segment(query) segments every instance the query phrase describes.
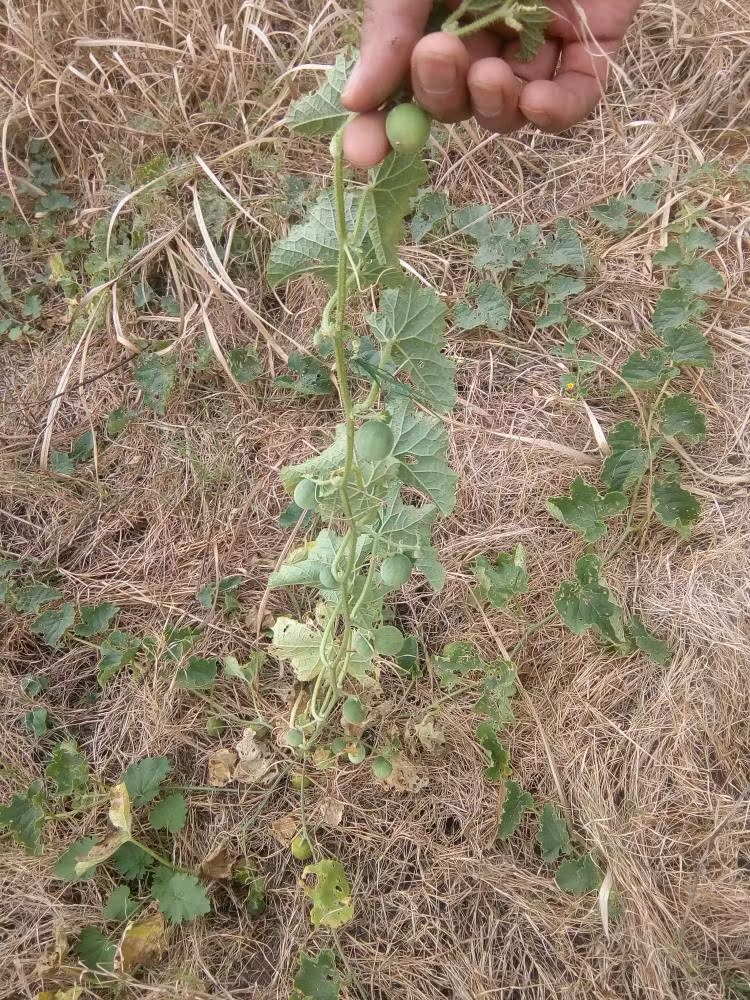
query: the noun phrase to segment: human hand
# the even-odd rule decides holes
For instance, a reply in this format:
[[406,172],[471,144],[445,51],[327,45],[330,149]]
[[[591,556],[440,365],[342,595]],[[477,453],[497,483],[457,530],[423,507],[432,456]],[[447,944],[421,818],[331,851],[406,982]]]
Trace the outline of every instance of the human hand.
[[596,106],[606,82],[609,66],[642,0],[548,0],[552,14],[541,50],[533,60],[524,62],[517,58],[518,42],[502,24],[461,38],[445,33],[424,34],[433,0],[366,0],[360,58],[341,97],[346,108],[361,114],[347,126],[343,142],[346,155],[355,166],[368,167],[379,163],[390,150],[385,132],[385,112],[377,110],[410,75],[415,98],[432,117],[443,122],[456,122],[474,116],[479,124],[496,133],[509,132],[531,123],[547,131],[560,131],[581,121]]

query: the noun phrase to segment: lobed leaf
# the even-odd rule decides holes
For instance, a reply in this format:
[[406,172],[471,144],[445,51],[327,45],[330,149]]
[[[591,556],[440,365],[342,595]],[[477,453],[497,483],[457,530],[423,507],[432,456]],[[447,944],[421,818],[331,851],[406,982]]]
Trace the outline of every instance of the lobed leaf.
[[534,809],[534,801],[532,796],[521,788],[517,782],[511,779],[505,779],[505,795],[499,822],[497,837],[501,840],[508,840],[515,834],[522,820],[524,812]]
[[545,803],[540,818],[537,839],[543,860],[550,862],[555,861],[561,854],[569,854],[572,848],[566,822],[552,803]]
[[313,928],[324,927],[335,930],[349,922],[353,917],[354,911],[351,896],[351,890],[344,869],[340,862],[334,859],[327,859],[304,868],[303,879],[307,880],[311,874],[317,878],[314,886],[305,881],[305,891],[312,904],[310,918]]
[[623,513],[628,507],[628,499],[622,492],[614,491],[601,495],[579,475],[572,484],[570,496],[551,497],[547,504],[549,512],[568,526],[582,534],[587,542],[593,543],[603,536],[607,531],[605,520]]
[[513,596],[528,593],[528,577],[526,568],[524,547],[519,544],[514,551],[498,554],[492,563],[485,555],[478,556],[471,567],[477,583],[475,593],[478,599],[488,603],[494,608],[505,609]]

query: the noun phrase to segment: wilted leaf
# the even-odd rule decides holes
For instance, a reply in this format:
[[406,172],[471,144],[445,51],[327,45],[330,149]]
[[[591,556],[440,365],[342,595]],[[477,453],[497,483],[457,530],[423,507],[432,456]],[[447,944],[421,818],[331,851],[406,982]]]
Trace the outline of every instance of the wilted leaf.
[[288,847],[300,829],[300,819],[298,815],[294,813],[289,813],[271,822],[269,826],[272,834],[277,841],[284,847]]
[[151,966],[160,960],[167,947],[165,922],[161,913],[155,913],[135,921],[126,928],[120,943],[120,954],[119,963],[122,971],[128,973],[137,969]]
[[230,749],[221,749],[211,754],[208,765],[208,783],[213,787],[224,787],[232,781],[236,764],[238,759],[237,755]]
[[93,866],[80,875],[76,872],[76,864],[87,855],[97,842],[96,838],[84,837],[74,842],[58,859],[53,869],[53,874],[58,879],[71,882],[88,880],[94,877],[95,872]]
[[235,747],[235,751],[238,757],[238,762],[235,766],[233,776],[234,780],[252,784],[266,784],[275,765],[265,748],[257,740],[255,731],[251,728],[246,728],[242,737]]
[[484,751],[490,762],[489,766],[485,769],[484,776],[487,781],[496,782],[508,776],[510,772],[510,754],[500,741],[493,725],[489,722],[483,722],[477,727],[476,734],[477,741]]
[[444,733],[435,723],[434,717],[427,716],[423,719],[414,725],[414,731],[417,738],[422,747],[428,752],[432,752],[441,747],[445,744],[445,737]]
[[220,845],[210,852],[200,864],[200,873],[208,878],[218,880],[228,878],[232,876],[234,863],[234,859],[226,845]]
[[342,803],[328,796],[323,796],[310,808],[307,820],[309,824],[315,827],[319,827],[334,828],[340,825],[343,819],[344,807]]
[[383,780],[383,785],[397,793],[416,793],[427,787],[429,783],[428,776],[419,771],[415,765],[402,754],[397,754],[390,759],[392,769],[389,775]]

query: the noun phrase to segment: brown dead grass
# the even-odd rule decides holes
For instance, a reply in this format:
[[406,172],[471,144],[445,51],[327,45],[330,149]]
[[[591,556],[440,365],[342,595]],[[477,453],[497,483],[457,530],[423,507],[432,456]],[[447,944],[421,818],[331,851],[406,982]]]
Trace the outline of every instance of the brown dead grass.
[[[314,79],[302,64],[328,64],[355,28],[336,3],[210,0],[155,4],[7,3],[0,24],[6,186],[16,185],[28,136],[48,135],[79,211],[73,226],[83,231],[133,183],[139,166],[162,151],[191,167],[150,209],[147,255],[178,290],[183,319],[148,328],[119,300],[77,350],[59,301],[38,347],[3,347],[1,553],[35,559],[59,572],[71,600],[119,603],[122,629],[156,636],[167,622],[204,623],[207,654],[246,653],[255,646],[255,616],[286,535],[278,529],[280,465],[323,446],[336,416],[331,401],[291,402],[266,380],[243,392],[220,374],[188,368],[208,320],[222,349],[255,342],[272,374],[296,343],[308,344],[322,304],[321,290],[303,282],[274,296],[256,271],[217,284],[193,208],[192,188],[210,169],[241,207],[260,264],[284,222],[279,218],[280,172],[327,181],[325,152],[312,143],[287,140],[279,124],[290,98]],[[690,201],[710,213],[728,288],[709,313],[717,369],[683,377],[709,414],[710,440],[691,454],[686,481],[704,499],[704,520],[689,545],[656,526],[607,569],[613,587],[677,652],[666,669],[638,656],[616,659],[553,623],[528,640],[518,659],[525,690],[510,741],[515,776],[540,801],[562,799],[579,837],[599,852],[621,896],[623,915],[606,930],[594,897],[565,897],[537,856],[529,823],[509,845],[494,844],[498,791],[482,781],[483,762],[474,741],[470,696],[440,706],[445,748],[428,755],[405,726],[441,694],[428,676],[412,689],[389,677],[383,731],[395,726],[427,787],[417,794],[383,793],[364,771],[346,767],[316,775],[310,805],[327,795],[343,805],[341,825],[318,831],[322,849],[341,859],[352,881],[357,917],[337,938],[351,980],[345,996],[412,1000],[504,998],[719,1000],[731,970],[750,972],[749,807],[750,772],[748,415],[750,411],[747,191],[706,179],[674,188],[674,204]],[[747,154],[750,17],[742,0],[646,1],[605,110],[561,138],[532,133],[494,139],[469,126],[443,132],[431,167],[433,184],[458,203],[483,200],[522,221],[551,222],[618,193],[655,163],[672,165],[678,179],[690,160],[736,162]],[[570,484],[575,462],[555,444],[599,460],[586,410],[561,399],[549,341],[518,319],[506,338],[453,335],[462,397],[453,428],[453,456],[461,475],[459,507],[438,534],[450,584],[438,600],[414,586],[398,609],[434,649],[447,639],[472,638],[489,656],[517,642],[522,626],[500,613],[484,619],[468,600],[468,558],[524,542],[533,581],[526,613],[542,618],[581,546],[545,513],[545,498]],[[255,856],[269,881],[268,915],[251,922],[235,892],[216,885],[213,917],[171,932],[168,956],[139,980],[121,977],[118,996],[153,998],[286,998],[298,951],[331,943],[310,931],[297,865],[273,837],[270,823],[299,808],[297,793],[282,779],[271,791],[242,786],[192,794],[189,826],[178,838],[175,859],[194,865],[219,845]],[[19,724],[30,705],[18,681],[32,670],[50,678],[46,702],[57,725],[76,735],[101,780],[114,781],[128,764],[144,755],[170,754],[184,783],[205,786],[209,756],[222,742],[205,734],[206,705],[174,689],[172,669],[120,675],[94,703],[96,656],[81,646],[56,654],[37,644],[21,620],[2,618],[2,798],[39,775],[40,749]],[[103,829],[104,811],[60,824],[43,857],[31,860],[5,841],[0,865],[2,998],[30,997],[57,982],[34,971],[60,926],[70,933],[99,920],[109,876],[69,889],[50,877],[57,846]],[[659,284],[650,275],[650,255],[665,241],[666,214],[614,244],[590,230],[600,273],[576,308],[601,334],[598,347],[611,368],[648,339],[644,330]],[[138,404],[125,353],[135,337],[173,337],[184,374],[165,419],[144,412],[121,439],[100,448],[95,470],[66,481],[39,470],[46,443],[61,448],[118,406]],[[404,249],[404,259],[452,299],[470,278],[467,254],[441,240]],[[221,688],[225,710],[252,718],[257,708],[281,730],[290,688],[274,667],[265,669],[256,707],[247,695]],[[233,622],[203,611],[193,596],[202,584],[237,571],[247,575],[241,593],[247,616]],[[605,374],[588,403],[606,431],[631,405],[609,401]],[[3,243],[0,252],[17,274],[34,274],[44,257]],[[287,610],[288,596],[273,594],[268,612]],[[64,390],[52,423],[49,399]]]

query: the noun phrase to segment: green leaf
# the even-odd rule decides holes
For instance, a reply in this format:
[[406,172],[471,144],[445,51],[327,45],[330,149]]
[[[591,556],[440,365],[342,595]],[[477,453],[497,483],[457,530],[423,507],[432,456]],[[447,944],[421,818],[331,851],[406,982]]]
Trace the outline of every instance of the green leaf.
[[94,866],[84,873],[80,875],[76,873],[76,864],[86,856],[97,843],[96,838],[88,837],[83,837],[72,844],[58,859],[53,869],[53,874],[58,879],[73,882],[90,880],[94,877],[96,870]]
[[159,793],[161,785],[173,768],[173,764],[170,758],[166,757],[143,758],[144,759],[129,766],[124,773],[123,780],[131,797],[134,809],[149,804]]
[[451,207],[447,197],[442,193],[428,190],[418,196],[415,206],[415,211],[411,221],[411,231],[413,241],[418,244],[448,218],[451,212]]
[[224,675],[227,679],[241,681],[248,684],[252,684],[259,671],[262,667],[266,659],[266,654],[262,651],[256,651],[251,653],[248,661],[242,665],[235,656],[225,656],[222,660]]
[[436,509],[431,503],[418,507],[404,503],[395,493],[380,510],[378,521],[366,530],[377,541],[381,553],[412,551],[428,548],[430,543],[430,531],[436,516]]
[[307,478],[317,481],[327,481],[333,473],[343,468],[346,454],[346,432],[343,425],[338,425],[335,431],[335,438],[332,444],[322,452],[300,464],[283,468],[280,473],[282,484],[287,493],[291,496],[301,480]]
[[550,862],[555,861],[561,855],[570,853],[572,849],[566,823],[552,803],[545,803],[540,818],[537,839],[543,860]]
[[47,732],[49,727],[49,714],[47,709],[43,708],[34,708],[25,715],[24,720],[24,724],[25,728],[33,732],[37,739],[41,739]]
[[666,641],[657,639],[645,626],[639,616],[633,615],[627,627],[627,631],[639,649],[660,665],[665,665],[671,657],[672,653]]
[[706,336],[694,325],[689,325],[683,327],[667,331],[664,336],[664,340],[668,347],[674,364],[686,364],[704,368],[712,368],[714,359],[712,349]]
[[363,248],[366,259],[374,256],[381,268],[391,268],[400,273],[397,248],[404,238],[404,220],[409,211],[413,199],[421,185],[427,180],[427,171],[421,158],[416,155],[403,155],[391,154],[371,175],[370,182],[361,195],[366,237]]
[[390,425],[394,438],[392,456],[400,461],[399,472],[401,481],[433,500],[443,517],[450,515],[455,508],[457,475],[447,463],[445,457],[448,446],[448,435],[443,422],[416,409],[405,399],[395,399],[387,408],[391,420]]
[[71,448],[70,457],[73,462],[77,464],[88,460],[94,454],[95,440],[93,431],[88,431],[78,437],[73,443]]
[[334,387],[330,375],[330,369],[313,355],[295,351],[290,354],[288,361],[290,376],[282,376],[276,379],[274,384],[279,387],[290,389],[304,396],[324,396],[330,394]]
[[172,924],[181,924],[211,912],[211,905],[205,889],[195,876],[160,868],[155,875],[152,885],[152,895],[157,902],[162,913]]
[[258,379],[263,373],[263,366],[257,351],[253,346],[234,348],[228,352],[228,359],[231,372],[236,381],[243,385],[248,384]]
[[700,258],[692,262],[683,263],[677,270],[674,276],[673,285],[693,295],[701,295],[720,290],[724,288],[724,279],[720,272],[714,267],[704,260]]
[[286,122],[287,126],[291,131],[308,136],[320,136],[333,135],[348,119],[349,113],[341,104],[341,94],[354,61],[348,58],[343,54],[339,54],[334,65],[327,72],[325,82],[317,90],[298,99],[291,106]]
[[534,799],[528,792],[524,791],[518,783],[511,779],[505,779],[505,796],[497,834],[499,840],[508,840],[515,834],[521,822],[524,812],[534,809]]
[[54,783],[56,797],[61,798],[74,796],[86,790],[88,786],[89,776],[89,766],[85,756],[80,753],[76,741],[69,739],[58,744],[53,751],[52,757],[45,769],[46,776]]
[[334,954],[329,949],[319,953],[315,958],[305,953],[301,954],[299,960],[299,970],[294,979],[294,989],[288,1000],[339,1000],[342,981],[336,967]]
[[[321,193],[309,210],[305,221],[292,227],[287,236],[272,245],[267,267],[267,274],[270,285],[274,287],[307,273],[321,278],[331,287],[335,284],[338,258],[338,241],[334,192],[329,188]],[[355,196],[348,191],[345,201],[348,224],[352,226],[356,212]]]
[[592,853],[580,857],[566,860],[561,863],[555,875],[555,882],[561,890],[573,895],[581,895],[598,890],[603,880],[603,876]]
[[483,722],[477,727],[476,734],[477,741],[486,754],[490,763],[484,772],[484,778],[491,782],[497,782],[509,775],[510,771],[510,754],[500,741],[494,727],[491,722]]
[[142,391],[144,405],[153,410],[160,416],[165,415],[168,402],[177,378],[177,362],[173,359],[166,359],[154,354],[143,354],[138,357],[134,369],[134,379]]
[[27,855],[37,855],[42,854],[41,837],[45,816],[43,805],[43,782],[38,778],[24,792],[14,794],[9,805],[0,807],[0,830],[7,829],[15,841],[25,848]]
[[118,923],[122,923],[130,919],[139,908],[139,903],[131,898],[130,888],[125,885],[120,885],[113,890],[102,910],[102,915],[105,921]]
[[25,297],[22,312],[24,319],[33,320],[40,318],[42,313],[42,301],[40,296],[35,293],[27,293]]
[[483,693],[473,709],[479,714],[488,716],[490,721],[496,730],[514,722],[515,718],[512,706],[512,700],[517,693],[517,672],[513,662],[498,660],[490,664],[483,664],[485,675],[483,681]]
[[381,295],[378,313],[368,317],[368,322],[376,339],[401,371],[408,375],[421,398],[439,413],[447,413],[454,407],[456,398],[454,383],[455,364],[440,352],[444,347],[445,306],[435,292],[408,280],[402,288],[385,290]]
[[31,632],[40,636],[45,643],[52,648],[56,648],[64,633],[72,627],[75,615],[73,603],[67,602],[54,609],[50,609],[42,613],[30,626]]
[[559,219],[556,224],[556,232],[547,236],[544,250],[541,254],[541,259],[550,266],[556,268],[568,267],[581,274],[587,269],[587,257],[585,249],[579,235],[569,219]]
[[116,604],[106,602],[98,605],[87,607],[79,607],[79,613],[82,621],[74,630],[74,635],[85,638],[91,637],[102,633],[108,626],[114,617],[119,613],[120,609]]
[[38,211],[49,213],[54,213],[64,211],[73,211],[76,207],[76,203],[67,195],[58,191],[52,191],[39,200],[36,205]]
[[[621,371],[621,376],[633,389],[647,391],[659,388],[665,381],[676,376],[680,372],[671,365],[669,352],[663,349],[654,348],[646,356],[637,351],[630,355]],[[624,394],[624,389],[618,385],[616,395]]]
[[622,610],[615,601],[601,573],[601,560],[592,553],[579,558],[576,564],[574,581],[565,581],[560,586],[554,600],[555,607],[565,623],[575,634],[580,635],[592,628],[604,639],[617,648],[625,646],[625,639]]
[[707,310],[707,305],[703,300],[695,298],[689,291],[681,288],[677,289],[671,288],[662,292],[654,310],[652,321],[654,331],[663,338],[669,332],[689,325],[695,319],[700,317]]
[[111,862],[116,871],[124,878],[135,881],[144,877],[153,864],[153,859],[137,845],[131,842],[127,842],[118,848],[112,857]]
[[708,251],[715,250],[717,246],[717,242],[712,235],[696,225],[694,225],[680,236],[680,243],[686,252],[696,252],[701,250]]
[[296,527],[299,522],[302,532],[307,531],[312,525],[315,516],[312,510],[306,511],[299,507],[292,501],[285,508],[279,516],[278,521],[279,526],[285,530],[290,530]]
[[98,971],[113,972],[117,950],[117,946],[106,938],[98,929],[89,925],[82,930],[73,949],[74,953],[85,967],[92,971]]
[[68,454],[56,450],[52,450],[50,458],[50,470],[57,474],[62,475],[71,476],[75,474],[75,465]]
[[199,690],[213,687],[215,683],[217,674],[217,658],[210,658],[190,657],[186,666],[178,671],[176,684],[180,688],[190,690]]
[[629,205],[624,199],[614,198],[608,202],[591,209],[591,216],[608,230],[619,234],[627,232],[631,225],[628,213]]
[[659,197],[661,193],[661,186],[658,182],[652,181],[645,181],[636,185],[626,197],[627,203],[632,210],[642,215],[651,215],[658,211],[659,207]]
[[323,665],[320,655],[322,633],[319,628],[282,616],[275,621],[273,628],[273,652],[279,659],[289,661],[298,680],[304,683],[317,677]]
[[488,205],[469,205],[457,210],[453,213],[452,220],[456,235],[463,235],[475,240],[480,240],[492,233],[492,207]]
[[306,881],[310,875],[316,875],[316,882],[314,886],[305,883],[305,891],[312,904],[310,918],[313,928],[326,927],[335,930],[349,922],[353,917],[353,907],[350,887],[343,867],[339,861],[332,858],[304,867],[303,876]]
[[664,525],[674,529],[684,540],[689,540],[700,515],[700,505],[697,498],[691,493],[683,489],[680,483],[679,477],[670,476],[663,479],[655,479],[652,485],[652,501],[654,511]]
[[16,606],[19,611],[31,614],[37,614],[43,605],[52,601],[58,600],[62,596],[62,592],[53,587],[48,586],[44,584],[31,584],[22,588],[16,595]]
[[547,282],[546,287],[547,296],[550,303],[560,303],[569,297],[579,294],[585,290],[586,284],[584,280],[580,278],[576,278],[563,274],[554,276]]
[[507,17],[506,22],[511,27],[520,31],[518,54],[519,59],[526,62],[533,60],[540,51],[545,41],[545,30],[552,14],[545,2],[540,4],[524,5],[519,11],[519,19]]
[[665,399],[659,409],[658,419],[661,432],[667,436],[672,437],[689,444],[695,444],[704,440],[706,436],[706,421],[692,397],[686,393],[681,393]]
[[550,305],[546,313],[538,317],[535,324],[535,329],[543,329],[558,325],[563,325],[567,323],[569,318],[565,305],[561,302],[555,302]]
[[474,645],[468,642],[453,642],[445,646],[442,656],[436,656],[432,658],[432,665],[439,679],[440,684],[444,689],[449,690],[456,686],[463,677],[475,670],[486,670],[487,664],[479,655]]
[[181,831],[185,824],[187,817],[187,809],[185,797],[180,793],[173,793],[157,803],[155,807],[149,812],[149,823],[153,829],[158,830],[166,829],[170,834],[175,835]]
[[472,305],[467,302],[460,302],[454,308],[454,321],[461,329],[470,330],[480,327],[484,327],[499,333],[507,327],[510,317],[510,304],[498,286],[490,282],[483,282],[476,286],[470,286],[468,292]]
[[682,263],[684,259],[684,254],[683,250],[679,244],[673,242],[668,244],[665,248],[655,254],[653,258],[654,263],[664,268],[670,268],[678,265]]
[[142,645],[142,641],[138,637],[115,629],[104,640],[99,648],[100,656],[98,667],[97,680],[100,686],[104,687],[108,681],[118,674],[123,667],[134,662]]
[[513,221],[508,217],[500,217],[491,221],[487,232],[479,238],[479,243],[474,259],[474,265],[477,270],[488,270],[493,272],[506,271],[526,258],[528,254],[528,250],[523,243],[513,236]]
[[595,487],[589,484],[579,475],[572,484],[570,496],[551,497],[547,504],[549,512],[568,526],[582,534],[587,542],[594,543],[608,531],[604,520],[623,513],[628,507],[627,497],[619,491],[611,491],[603,495],[599,494]]
[[49,679],[45,676],[40,674],[38,675],[28,675],[23,678],[21,682],[22,689],[27,696],[33,698],[38,696],[49,688]]
[[605,459],[601,472],[601,479],[610,490],[628,493],[641,482],[648,468],[649,456],[640,429],[630,421],[624,421],[617,424],[608,435],[607,441],[612,453]]
[[15,559],[0,559],[0,579],[5,579],[21,570],[22,565],[20,561]]
[[127,428],[137,416],[137,412],[130,410],[125,407],[119,407],[109,413],[106,424],[106,434],[108,438],[114,439],[124,432]]
[[504,609],[515,595],[528,593],[528,576],[526,570],[524,547],[519,544],[514,551],[498,554],[492,563],[485,555],[480,556],[474,561],[472,568],[477,584],[475,592],[478,599],[485,602],[498,609]]
[[427,583],[435,593],[440,593],[444,588],[447,574],[439,560],[438,553],[432,545],[424,545],[416,554],[416,570],[425,577]]

